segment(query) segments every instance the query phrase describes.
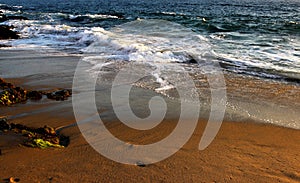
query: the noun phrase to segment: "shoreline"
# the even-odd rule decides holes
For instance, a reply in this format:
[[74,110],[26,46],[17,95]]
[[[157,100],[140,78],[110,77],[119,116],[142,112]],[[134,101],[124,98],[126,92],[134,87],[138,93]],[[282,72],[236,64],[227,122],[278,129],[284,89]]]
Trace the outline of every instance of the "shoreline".
[[[14,135],[6,136],[0,132],[0,148],[3,152],[0,156],[0,182],[10,177],[20,178],[20,182],[139,182],[265,182],[300,182],[299,164],[300,160],[299,154],[300,150],[300,130],[276,126],[271,124],[247,122],[247,118],[238,118],[235,123],[225,119],[218,134],[212,143],[203,151],[198,151],[198,145],[206,123],[205,119],[200,121],[191,138],[180,150],[170,157],[160,162],[142,167],[117,163],[104,157],[94,150],[85,140],[77,126],[63,129],[61,133],[71,138],[69,146],[63,149],[50,148],[46,149],[31,148],[19,146],[21,139]],[[52,57],[25,55],[16,56],[1,50],[0,55],[6,53],[7,57],[1,57],[0,70],[3,75],[15,76],[6,80],[27,89],[34,89],[43,90],[59,88],[71,88],[74,69],[79,58],[73,57]],[[64,101],[52,101],[45,98],[40,101],[29,101],[25,104],[18,104],[8,107],[1,107],[0,116],[6,115],[11,117],[10,122],[23,124],[32,127],[40,127],[46,125],[54,127],[69,125],[75,122],[71,99]],[[140,133],[123,125],[112,117],[110,113],[103,112],[107,128],[116,136],[125,141],[141,144],[153,143],[167,136],[176,125],[176,119],[168,119],[156,128]],[[250,89],[255,87],[259,82],[252,80],[246,84]],[[240,82],[231,83],[230,90],[242,85],[242,78]],[[274,84],[266,87],[265,91],[278,85]],[[27,113],[28,115],[16,117],[17,114]],[[283,85],[281,91],[288,91]],[[272,94],[267,96],[271,98],[277,96]],[[256,107],[253,102],[248,106]]]

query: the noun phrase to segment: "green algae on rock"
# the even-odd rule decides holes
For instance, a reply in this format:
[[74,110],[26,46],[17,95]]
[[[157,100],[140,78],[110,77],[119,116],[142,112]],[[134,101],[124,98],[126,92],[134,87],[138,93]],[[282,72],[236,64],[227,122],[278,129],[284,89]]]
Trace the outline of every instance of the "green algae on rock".
[[63,148],[68,146],[70,141],[69,137],[56,133],[55,129],[52,127],[46,126],[38,128],[34,128],[26,126],[21,124],[9,123],[8,122],[7,118],[1,116],[0,121],[0,132],[7,133],[12,132],[10,133],[21,134],[26,138],[22,145],[29,147],[37,147],[43,149],[50,147]]

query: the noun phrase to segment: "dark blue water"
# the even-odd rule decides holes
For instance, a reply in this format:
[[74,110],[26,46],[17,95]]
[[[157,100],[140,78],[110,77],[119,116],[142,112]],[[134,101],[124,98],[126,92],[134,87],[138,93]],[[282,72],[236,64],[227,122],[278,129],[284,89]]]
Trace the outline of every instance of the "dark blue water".
[[105,0],[70,0],[66,1],[56,0],[0,0],[0,8],[5,14],[22,15],[29,18],[29,21],[11,21],[3,23],[15,25],[17,30],[21,32],[23,39],[18,41],[3,42],[15,46],[46,46],[67,51],[80,53],[79,50],[89,45],[93,40],[93,28],[98,27],[103,28],[108,31],[116,26],[139,19],[160,19],[178,23],[190,29],[194,32],[204,37],[216,54],[222,67],[231,72],[268,78],[298,82],[300,78],[300,0],[197,0],[184,1],[178,0],[151,1],[145,0],[115,0],[109,1]]
[[[264,33],[277,33],[284,34],[286,33],[299,36],[300,32],[300,25],[298,24],[300,20],[300,2],[297,0],[290,0],[286,1],[280,0],[243,0],[239,1],[225,0],[217,0],[213,1],[203,0],[184,1],[177,0],[159,1],[119,0],[115,1],[93,0],[94,1],[78,0],[63,1],[55,0],[28,0],[24,1],[18,0],[13,0],[5,1],[1,0],[0,3],[5,4],[10,6],[2,5],[1,8],[15,10],[20,8],[11,6],[22,6],[21,11],[25,14],[29,13],[29,18],[44,20],[43,13],[62,13],[68,15],[99,14],[106,14],[115,15],[124,19],[112,21],[92,19],[87,17],[80,18],[73,20],[66,17],[56,17],[59,22],[74,26],[80,26],[83,24],[86,26],[95,26],[108,27],[139,18],[151,18],[168,20],[177,22],[192,28],[196,31],[219,32],[224,32],[235,31],[249,33],[257,32]],[[205,17],[210,23],[204,23],[198,20]]]

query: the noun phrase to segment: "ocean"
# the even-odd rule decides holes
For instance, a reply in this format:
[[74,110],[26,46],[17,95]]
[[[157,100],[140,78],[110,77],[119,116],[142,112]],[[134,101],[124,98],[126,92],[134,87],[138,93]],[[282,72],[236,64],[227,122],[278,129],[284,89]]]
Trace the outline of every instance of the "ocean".
[[[65,1],[47,0],[0,0],[0,11],[7,15],[20,15],[28,18],[30,20],[10,20],[0,24],[13,25],[15,30],[20,33],[22,39],[14,40],[0,40],[0,44],[13,46],[4,49],[19,49],[40,50],[54,54],[71,55],[80,55],[94,66],[90,71],[97,73],[97,69],[104,64],[95,60],[89,60],[85,57],[91,45],[96,45],[98,53],[106,59],[105,64],[120,61],[137,61],[150,63],[150,67],[159,65],[160,72],[154,72],[153,76],[160,85],[155,91],[168,90],[173,87],[162,79],[163,72],[174,69],[176,64],[185,64],[190,71],[197,74],[199,68],[204,65],[202,59],[217,62],[232,82],[240,82],[239,86],[227,84],[229,94],[232,94],[232,98],[244,98],[247,94],[249,101],[259,103],[267,101],[265,105],[241,103],[232,99],[227,112],[231,110],[238,110],[240,115],[256,121],[260,121],[300,129],[299,116],[300,103],[299,98],[300,64],[300,1],[296,0],[191,0],[187,1],[173,0],[155,0],[151,1],[143,0],[114,0],[110,1],[98,0],[71,0]],[[249,89],[243,89],[244,81],[238,81],[240,76],[252,81],[246,85]],[[147,82],[138,86],[151,88],[156,86],[148,86]],[[287,117],[282,114],[282,110],[291,115]],[[267,87],[264,82],[271,83]],[[280,90],[284,97],[279,96]]]

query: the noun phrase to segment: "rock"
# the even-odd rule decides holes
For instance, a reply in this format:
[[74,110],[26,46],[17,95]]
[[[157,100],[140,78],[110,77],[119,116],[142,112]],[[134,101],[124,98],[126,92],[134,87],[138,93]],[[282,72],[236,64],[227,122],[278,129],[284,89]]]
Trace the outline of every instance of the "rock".
[[59,145],[61,145],[65,147],[67,147],[70,143],[70,138],[68,136],[60,135],[59,138]]
[[27,93],[26,90],[23,89],[19,87],[14,88],[9,85],[7,89],[5,89],[1,92],[0,93],[0,104],[7,106],[11,105],[12,104],[19,103],[27,100],[26,93]]
[[8,91],[3,91],[1,92],[0,93],[0,104],[7,106],[12,104],[12,101],[10,99],[10,95]]
[[[41,148],[52,147],[57,147],[61,148],[66,147],[69,145],[70,141],[69,137],[63,135],[56,132],[54,128],[49,126],[46,126],[38,128],[29,127],[21,124],[13,124],[15,123],[8,124],[5,120],[5,126],[6,124],[10,125],[8,129],[13,132],[17,134],[22,134],[22,136],[26,137],[26,140],[21,144],[30,147],[37,147]],[[4,128],[7,129],[7,127]]]
[[40,100],[41,99],[43,94],[41,93],[43,92],[37,91],[30,91],[28,92],[27,93],[27,98],[29,98],[33,100]]
[[46,125],[45,127],[44,125],[44,132],[47,134],[52,135],[56,135],[55,129]]
[[17,133],[22,132],[24,130],[28,131],[32,131],[32,128],[30,128],[26,126],[21,124],[17,124],[11,123],[10,126],[11,126],[11,130],[15,131]]
[[64,90],[60,90],[53,92],[47,93],[47,98],[49,99],[58,100],[56,101],[60,100],[64,100],[68,99],[69,95],[70,97],[72,93],[71,94],[71,90],[65,89]]
[[72,94],[71,90],[65,89],[52,92],[34,91],[27,91],[21,87],[17,87],[12,84],[8,82],[6,82],[2,79],[0,77],[0,104],[7,106],[18,103],[26,101],[28,99],[38,100],[42,98],[44,94],[45,95],[50,99],[57,100],[63,100],[61,101],[68,99],[68,97],[72,95]]
[[136,165],[140,167],[146,167],[146,164],[142,163],[144,162],[139,161],[135,163],[137,164]]
[[10,20],[30,20],[26,17],[18,15],[13,15],[15,16],[7,16],[7,19]]
[[12,177],[9,178],[9,183],[15,183],[20,181],[20,179]]
[[48,140],[50,141],[50,142],[54,144],[60,144],[60,141],[58,137],[54,137]]
[[8,20],[8,19],[6,15],[2,14],[2,12],[0,12],[0,23]]
[[198,62],[192,55],[188,55],[189,59],[187,62],[189,64],[197,64]]
[[19,37],[19,36],[16,32],[12,31],[10,26],[4,25],[0,25],[0,39],[18,39]]
[[0,44],[0,48],[3,47],[13,47],[10,45]]
[[10,128],[10,126],[7,122],[7,118],[3,117],[1,117],[0,120],[0,131],[9,130]]
[[6,83],[1,77],[0,80],[0,86],[4,83]]
[[0,104],[7,106],[11,105],[12,104],[19,103],[27,100],[27,95],[26,97],[27,91],[20,87],[16,87],[12,84],[4,81],[4,80],[0,78]]
[[6,82],[1,78],[0,79],[0,86],[2,89],[9,84]]
[[4,22],[8,20],[30,20],[26,17],[21,15],[10,15],[8,16],[2,13],[4,12],[0,11],[0,22]]

